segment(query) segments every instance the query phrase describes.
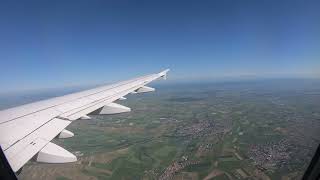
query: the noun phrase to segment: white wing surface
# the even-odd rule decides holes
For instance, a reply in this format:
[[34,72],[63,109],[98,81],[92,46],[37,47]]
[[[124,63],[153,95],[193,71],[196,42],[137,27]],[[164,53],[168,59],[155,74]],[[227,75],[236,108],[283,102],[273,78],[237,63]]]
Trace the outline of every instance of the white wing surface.
[[50,142],[54,137],[63,138],[73,137],[73,133],[64,129],[73,121],[79,119],[89,119],[88,114],[94,111],[103,114],[112,114],[116,113],[127,112],[132,109],[112,102],[119,100],[123,100],[125,95],[132,93],[138,93],[154,91],[154,88],[147,87],[145,85],[159,78],[166,78],[166,74],[170,70],[166,70],[159,73],[145,76],[129,80],[106,86],[96,88],[72,94],[24,105],[6,110],[0,111],[0,145],[13,171],[16,172],[26,163],[32,158],[36,156],[35,160],[39,162],[54,163],[60,163],[73,162],[77,160],[76,156],[61,147]]

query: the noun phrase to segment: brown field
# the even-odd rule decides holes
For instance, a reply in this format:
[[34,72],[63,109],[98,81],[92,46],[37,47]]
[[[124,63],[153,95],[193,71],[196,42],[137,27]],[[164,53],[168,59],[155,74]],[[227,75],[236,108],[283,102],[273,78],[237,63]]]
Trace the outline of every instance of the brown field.
[[38,163],[38,164],[31,163],[25,166],[22,172],[19,176],[19,179],[24,180],[24,179],[33,180],[45,179],[48,180],[54,180],[58,177],[62,176],[70,179],[85,180],[92,180],[96,179],[96,177],[85,174],[80,170],[89,170],[93,172],[101,172],[107,174],[112,174],[112,172],[108,170],[104,169],[99,169],[91,166],[92,163],[109,163],[114,159],[118,157],[127,153],[129,149],[125,148],[111,152],[95,154],[95,155],[83,157],[80,157],[78,161],[74,163],[60,164],[42,164]]

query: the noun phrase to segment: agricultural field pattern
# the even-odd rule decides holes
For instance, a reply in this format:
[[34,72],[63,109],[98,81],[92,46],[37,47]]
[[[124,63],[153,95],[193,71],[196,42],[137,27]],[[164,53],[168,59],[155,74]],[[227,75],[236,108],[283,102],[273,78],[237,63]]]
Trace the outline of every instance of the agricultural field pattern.
[[132,112],[107,116],[99,115],[91,115],[92,120],[76,120],[67,129],[75,133],[74,137],[67,139],[56,139],[53,141],[78,156],[78,162],[66,164],[41,164],[30,161],[24,168],[19,178],[23,180],[40,179],[65,180],[124,179],[156,179],[165,180],[169,179],[190,180],[228,179],[232,180],[241,179],[300,179],[308,165],[320,141],[320,80],[287,80],[257,80],[233,82],[207,82],[154,85],[158,90],[152,93],[128,95],[128,100],[117,102],[132,108]]

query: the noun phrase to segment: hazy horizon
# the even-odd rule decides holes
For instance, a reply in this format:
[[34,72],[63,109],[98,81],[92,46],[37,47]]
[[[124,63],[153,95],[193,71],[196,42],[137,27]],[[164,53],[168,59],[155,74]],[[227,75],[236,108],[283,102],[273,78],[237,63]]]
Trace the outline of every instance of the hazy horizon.
[[[253,81],[278,80],[306,80],[308,81],[313,80],[320,81],[320,77],[300,76],[282,76],[284,77],[276,76],[256,76],[252,75],[236,76],[232,76],[210,77],[201,77],[171,78],[169,71],[168,80],[159,82],[160,85],[163,86],[177,84],[182,84],[205,83],[225,83]],[[105,85],[109,85],[123,81],[127,80],[129,79],[122,79],[118,80],[114,80],[112,81],[95,83],[95,82],[83,84],[75,84],[58,86],[38,87],[25,88],[15,89],[6,89],[4,88],[0,89],[0,96],[8,95],[13,94],[17,94],[32,93],[49,91],[72,90],[78,91],[85,90]],[[158,85],[158,82],[156,81],[151,83]],[[136,77],[131,77],[134,78]]]
[[[188,87],[192,86],[193,88],[202,87],[211,87],[222,88],[226,86],[242,87],[258,88],[266,90],[271,90],[275,89],[280,90],[320,90],[320,78],[231,78],[229,79],[222,79],[182,80],[178,80],[156,81],[151,83],[150,86],[155,87],[157,92],[158,90],[160,92],[169,89],[175,89],[181,87]],[[0,91],[0,110],[2,110],[13,107],[42,100],[46,100],[52,98],[70,94],[94,88],[102,85],[94,84],[89,85],[84,85],[61,87],[45,88],[22,90],[24,89],[13,91],[5,91],[7,92]],[[104,85],[108,85],[112,82],[103,84]]]

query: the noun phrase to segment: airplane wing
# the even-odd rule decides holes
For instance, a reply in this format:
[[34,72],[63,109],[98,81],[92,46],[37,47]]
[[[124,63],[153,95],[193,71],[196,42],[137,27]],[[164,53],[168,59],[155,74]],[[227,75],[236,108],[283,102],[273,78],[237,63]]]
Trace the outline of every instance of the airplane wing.
[[159,73],[136,78],[114,84],[96,88],[51,99],[24,105],[6,110],[0,111],[0,145],[13,171],[16,172],[34,156],[37,162],[54,163],[60,163],[73,162],[77,160],[76,156],[59,146],[50,142],[54,138],[65,138],[72,137],[73,133],[65,129],[73,121],[79,119],[89,119],[88,114],[94,112],[101,114],[112,114],[131,111],[130,108],[114,103],[117,99],[125,99],[124,96],[130,93],[140,93],[154,91],[154,89],[145,85],[161,77],[165,79],[168,69]]

